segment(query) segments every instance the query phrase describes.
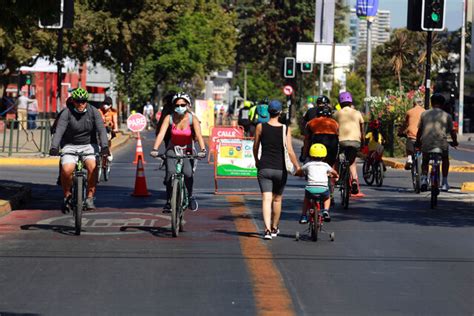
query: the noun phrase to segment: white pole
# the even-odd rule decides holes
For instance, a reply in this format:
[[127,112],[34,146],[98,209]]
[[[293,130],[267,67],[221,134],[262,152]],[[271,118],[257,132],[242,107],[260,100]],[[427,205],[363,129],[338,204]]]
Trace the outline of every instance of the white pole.
[[463,128],[464,94],[464,82],[465,60],[465,39],[466,35],[465,26],[466,22],[467,4],[466,0],[462,0],[463,10],[462,24],[461,33],[461,49],[460,58],[459,91],[459,102],[458,119],[458,123],[459,129],[458,134],[461,135],[463,134]]

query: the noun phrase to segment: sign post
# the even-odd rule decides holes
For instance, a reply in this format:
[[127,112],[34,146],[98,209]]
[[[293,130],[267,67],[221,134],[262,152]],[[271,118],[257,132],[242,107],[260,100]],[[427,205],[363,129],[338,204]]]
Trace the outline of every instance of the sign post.
[[287,97],[287,105],[288,111],[286,117],[286,125],[290,125],[292,108],[291,97],[294,91],[293,87],[290,85],[285,85],[283,88],[283,92]]

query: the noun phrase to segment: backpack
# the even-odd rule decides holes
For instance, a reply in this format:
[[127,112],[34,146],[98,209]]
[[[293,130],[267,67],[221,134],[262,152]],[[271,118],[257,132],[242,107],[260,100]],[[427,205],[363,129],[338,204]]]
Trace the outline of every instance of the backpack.
[[242,126],[246,126],[250,124],[251,123],[250,118],[250,108],[242,108],[241,110],[240,108],[238,119],[238,124]]
[[268,111],[268,105],[266,104],[258,104],[256,108],[255,123],[257,124],[261,123],[265,123],[269,121],[270,119],[270,115]]

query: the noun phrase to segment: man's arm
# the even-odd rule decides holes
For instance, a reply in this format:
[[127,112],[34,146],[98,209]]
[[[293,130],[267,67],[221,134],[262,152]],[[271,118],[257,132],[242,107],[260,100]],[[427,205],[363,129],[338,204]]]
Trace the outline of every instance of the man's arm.
[[70,110],[66,108],[66,109],[60,112],[58,117],[54,135],[51,144],[51,148],[54,148],[59,149],[60,143],[68,125],[68,120],[70,113],[66,112]]
[[103,148],[109,147],[108,146],[107,132],[106,130],[103,119],[99,112],[95,107],[91,106],[90,107],[94,116],[94,123],[99,135],[100,147]]

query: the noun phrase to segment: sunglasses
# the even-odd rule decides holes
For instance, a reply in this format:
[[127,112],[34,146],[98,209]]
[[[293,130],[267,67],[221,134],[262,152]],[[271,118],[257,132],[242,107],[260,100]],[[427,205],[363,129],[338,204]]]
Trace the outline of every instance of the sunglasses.
[[185,104],[175,104],[176,107],[186,107],[187,105],[187,103],[183,103]]
[[73,100],[75,103],[80,104],[88,102],[87,101],[87,99],[78,99],[77,100]]

